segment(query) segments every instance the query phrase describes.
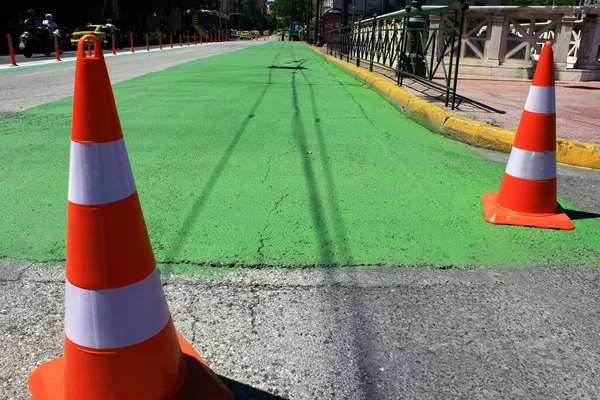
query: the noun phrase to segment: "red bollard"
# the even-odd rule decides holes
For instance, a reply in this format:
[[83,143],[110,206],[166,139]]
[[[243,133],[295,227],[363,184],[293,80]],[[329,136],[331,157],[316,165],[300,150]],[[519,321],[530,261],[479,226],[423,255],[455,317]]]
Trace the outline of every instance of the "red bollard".
[[133,35],[130,35],[130,42],[131,52],[133,53],[135,52],[134,48],[134,44]]
[[182,36],[182,34],[179,34],[179,43],[180,47],[183,47]]
[[161,51],[163,47],[162,46],[162,33],[159,33],[158,37],[159,43],[159,48]]
[[190,44],[190,35],[188,34],[186,34],[187,38],[187,45],[189,48]]
[[111,34],[112,44],[112,54],[115,55],[116,55],[116,38],[114,34]]
[[55,49],[56,61],[61,61],[60,55],[60,51],[58,43],[58,37],[55,33],[54,36],[54,45]]
[[173,36],[174,35],[170,34],[170,48],[173,48]]
[[146,50],[149,51],[150,51],[149,37],[147,33],[146,35]]
[[10,55],[11,63],[11,67],[18,66],[16,62],[15,54],[14,53],[12,39],[10,34],[7,34],[8,46]]

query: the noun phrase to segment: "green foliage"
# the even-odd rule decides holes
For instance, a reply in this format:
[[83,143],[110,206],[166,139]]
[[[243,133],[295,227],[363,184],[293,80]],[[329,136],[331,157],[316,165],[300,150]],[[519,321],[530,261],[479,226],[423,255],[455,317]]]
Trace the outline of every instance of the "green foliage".
[[260,29],[262,28],[262,20],[261,22],[262,13],[256,0],[242,0],[241,3],[243,16],[242,21],[242,25],[243,29],[247,30]]
[[272,10],[275,16],[283,19],[284,26],[288,27],[292,21],[303,23],[307,20],[306,16],[307,12],[307,0],[275,0]]

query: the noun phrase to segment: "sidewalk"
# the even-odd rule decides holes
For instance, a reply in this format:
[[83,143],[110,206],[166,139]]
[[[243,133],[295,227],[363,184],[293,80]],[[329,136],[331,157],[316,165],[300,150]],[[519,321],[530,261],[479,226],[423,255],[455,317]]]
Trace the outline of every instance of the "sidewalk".
[[[457,94],[484,104],[485,108],[463,101],[454,112],[460,115],[497,126],[516,130],[519,122],[531,83],[529,79],[471,75],[460,75],[457,87]],[[600,142],[600,81],[588,82],[562,82],[556,82],[557,137],[587,142],[596,144]],[[434,96],[439,96],[439,92],[408,78],[402,88],[411,93],[443,107],[444,103]],[[395,81],[392,71],[381,68],[377,72]],[[323,53],[327,55],[327,46],[318,49]],[[369,65],[363,63],[362,67]]]

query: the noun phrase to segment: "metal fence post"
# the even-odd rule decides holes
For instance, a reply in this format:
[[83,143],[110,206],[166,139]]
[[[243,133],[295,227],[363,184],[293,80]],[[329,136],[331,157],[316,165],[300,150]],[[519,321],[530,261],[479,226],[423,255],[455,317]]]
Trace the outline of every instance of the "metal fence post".
[[361,33],[361,21],[359,21],[358,24],[357,42],[356,51],[356,66],[359,67],[360,65],[360,53]]
[[373,66],[375,51],[375,43],[377,27],[377,22],[376,17],[377,19],[377,14],[374,14],[373,17],[372,27],[371,46],[370,63],[369,68],[370,72],[373,72]]
[[401,60],[399,72],[398,83],[399,86],[402,86],[403,82],[404,72],[405,67],[406,53],[407,40],[406,38],[407,32],[408,16],[403,19],[402,33],[401,54]]
[[347,46],[347,61],[349,64],[350,58],[350,54],[353,50],[353,25],[350,25],[348,29],[349,33],[348,34],[348,42],[349,42]]
[[459,27],[457,57],[455,71],[454,81],[453,86],[453,94],[451,110],[455,110],[456,98],[457,82],[459,66],[462,48],[462,38],[464,26],[464,17],[465,11],[470,6],[464,4],[464,0],[461,2],[462,8],[460,14],[460,22]]
[[343,59],[344,43],[343,27],[340,27],[340,38],[339,55],[341,61]]

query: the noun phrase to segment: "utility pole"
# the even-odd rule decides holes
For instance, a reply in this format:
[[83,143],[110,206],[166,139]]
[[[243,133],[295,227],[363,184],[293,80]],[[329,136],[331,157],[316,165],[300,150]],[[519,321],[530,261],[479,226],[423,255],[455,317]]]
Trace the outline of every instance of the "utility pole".
[[320,32],[321,30],[321,0],[316,0],[316,30],[315,28],[316,34],[316,46],[321,47],[322,45]]
[[305,41],[309,43],[313,43],[312,42],[310,35],[310,25],[311,17],[312,1],[310,0],[306,0],[307,2],[307,6],[306,21],[307,19],[306,27],[306,31],[305,35],[306,35]]
[[289,22],[294,22],[295,20],[294,15],[295,17],[294,10],[294,1],[292,0],[290,2],[290,7],[291,7],[290,11],[291,21]]

